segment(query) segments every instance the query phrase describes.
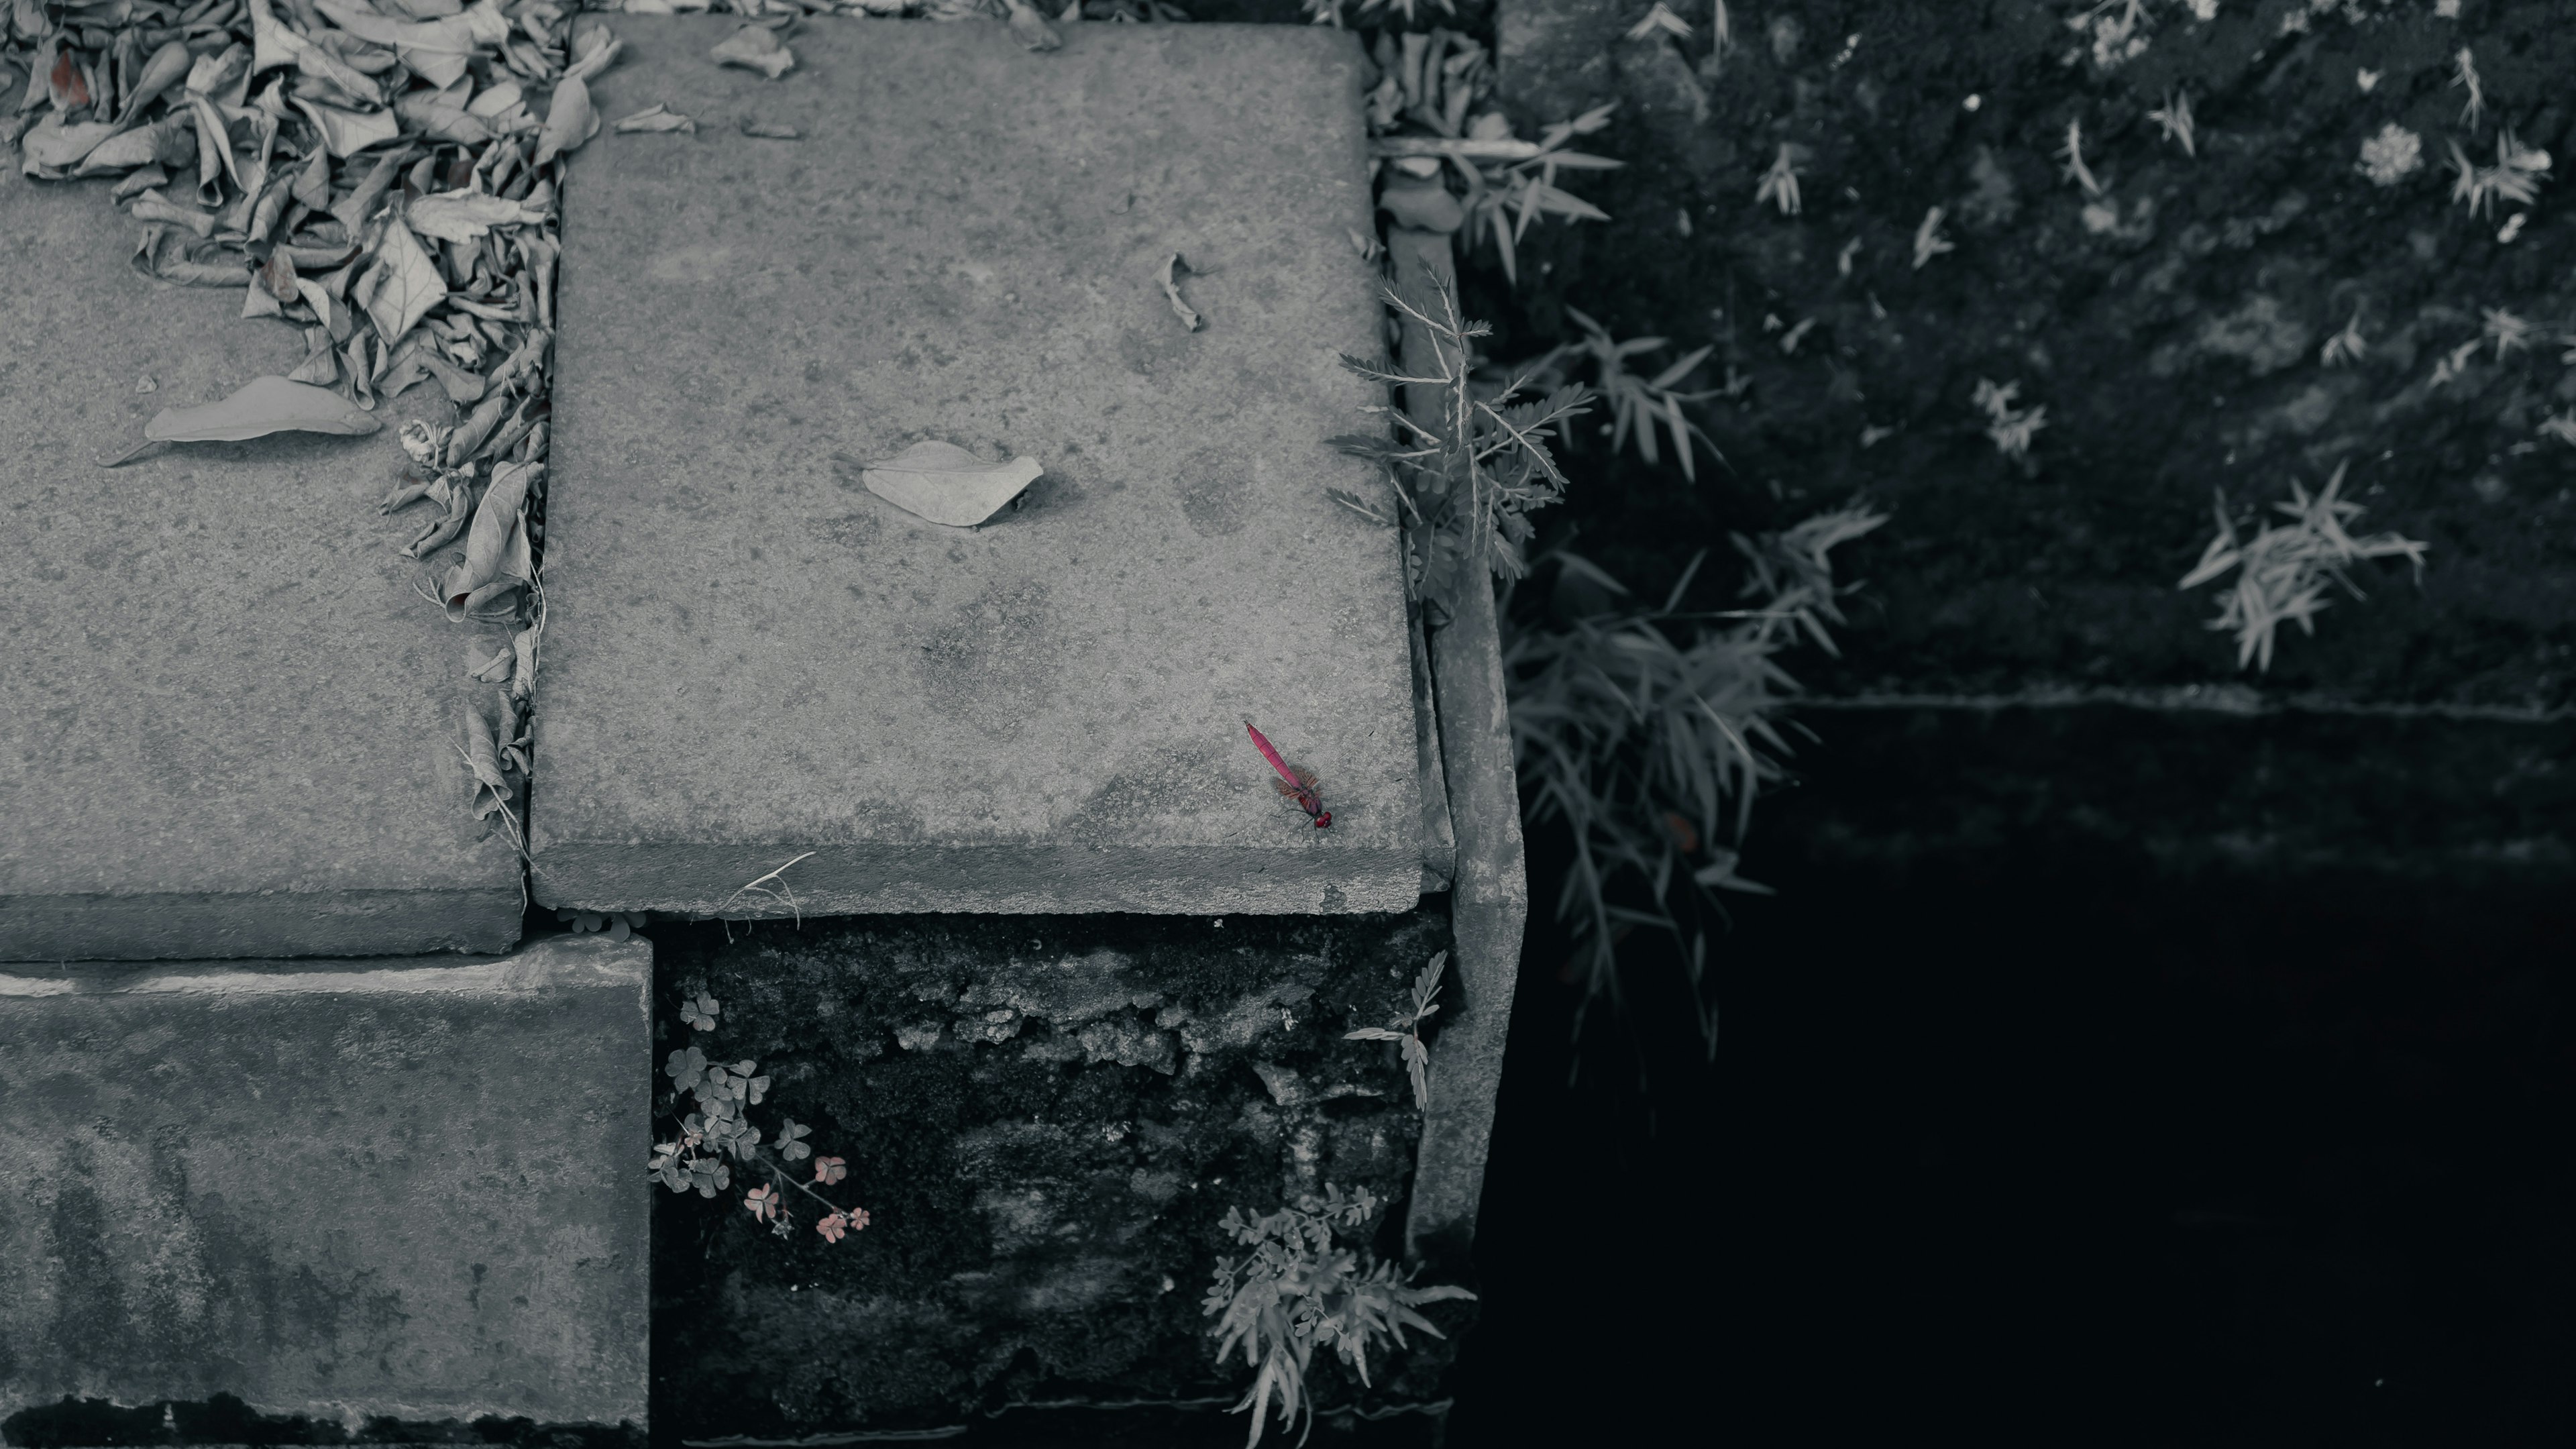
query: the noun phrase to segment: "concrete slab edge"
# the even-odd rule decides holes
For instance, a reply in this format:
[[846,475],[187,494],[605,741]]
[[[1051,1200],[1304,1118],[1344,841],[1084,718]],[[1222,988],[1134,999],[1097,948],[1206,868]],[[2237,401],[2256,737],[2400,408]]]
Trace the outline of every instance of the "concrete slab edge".
[[[1454,617],[1427,637],[1439,716],[1441,751],[1457,846],[1452,897],[1453,961],[1442,1029],[1431,1047],[1431,1101],[1420,1145],[1406,1228],[1408,1257],[1430,1264],[1435,1279],[1465,1276],[1480,1202],[1529,900],[1507,695],[1492,591],[1480,581],[1465,588]],[[1388,239],[1399,285],[1455,287],[1454,261],[1446,234],[1391,227]],[[1438,369],[1428,339],[1408,326],[1403,348],[1406,371]]]
[[1437,704],[1423,619],[1417,613],[1408,630],[1414,686],[1418,768],[1423,825],[1423,870],[1421,890],[1424,894],[1449,891],[1454,877],[1456,862],[1456,841],[1441,746]]
[[447,952],[494,954],[510,950],[518,942],[525,901],[514,883],[486,890],[336,891],[293,893],[282,910],[277,894],[95,894],[0,897],[0,963],[75,960],[179,960],[325,956],[406,956]]
[[[570,843],[550,846],[536,859],[533,894],[540,906],[591,911],[663,911],[707,918],[784,919],[829,915],[941,913],[1348,914],[1407,911],[1419,904],[1421,853],[1415,840],[1367,851],[1369,859],[1356,862],[1338,841],[1320,838],[1310,850],[1145,848],[1110,855],[1084,847],[925,849],[913,855],[824,844],[652,846]],[[703,887],[709,879],[743,883],[732,895],[710,896]]]

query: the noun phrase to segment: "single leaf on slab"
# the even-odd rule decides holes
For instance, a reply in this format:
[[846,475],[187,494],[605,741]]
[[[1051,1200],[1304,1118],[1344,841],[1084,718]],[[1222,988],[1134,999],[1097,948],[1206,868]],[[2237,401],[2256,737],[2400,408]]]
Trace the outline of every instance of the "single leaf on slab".
[[399,219],[388,222],[377,250],[381,279],[372,295],[365,298],[366,310],[388,348],[398,341],[449,293],[442,274],[408,227]]
[[972,527],[981,524],[1016,498],[1044,472],[1041,464],[1024,454],[1004,462],[986,463],[958,445],[929,439],[915,444],[894,457],[867,464],[862,468],[862,481],[870,491],[921,517],[947,526]]
[[666,103],[657,103],[651,107],[633,114],[614,123],[613,130],[622,133],[657,133],[678,131],[695,134],[696,126],[692,118],[669,110]]
[[272,376],[258,378],[222,401],[189,408],[163,409],[145,426],[146,441],[115,460],[101,460],[101,466],[116,467],[152,447],[156,442],[241,441],[281,431],[308,431],[359,436],[381,427],[380,421],[351,408],[337,393]]
[[621,51],[623,42],[611,34],[606,25],[593,18],[586,17],[574,25],[569,48],[572,60],[565,73],[567,79],[586,81],[607,69]]
[[479,709],[469,702],[464,713],[464,755],[476,785],[472,803],[476,818],[480,819],[506,807],[512,789],[503,771],[491,729]]
[[308,431],[342,435],[369,435],[381,429],[381,420],[351,407],[337,393],[274,376],[259,377],[223,400],[198,407],[162,410],[145,427],[145,437],[158,441],[240,441],[282,431]]
[[356,237],[391,187],[405,157],[399,151],[379,158],[368,174],[350,192],[329,208],[330,215],[340,222],[349,237]]
[[196,56],[183,84],[187,91],[213,98],[228,96],[238,84],[247,81],[253,56],[252,48],[236,42],[222,51]]
[[194,136],[181,134],[189,129],[179,118],[169,118],[157,123],[117,134],[92,148],[80,162],[81,175],[95,175],[182,160],[194,153]]
[[756,121],[746,118],[738,122],[739,129],[744,135],[757,138],[782,139],[792,140],[801,138],[801,133],[797,128],[779,123]]
[[[512,698],[525,699],[532,694],[537,671],[537,659],[536,648],[540,631],[540,625],[534,625],[514,635],[512,642],[515,664],[511,682]],[[542,599],[540,613],[542,619]]]
[[1015,38],[1028,50],[1034,52],[1054,51],[1062,46],[1062,39],[1043,13],[1027,0],[1006,0],[1009,13],[1008,24]]
[[1161,271],[1160,280],[1174,313],[1188,330],[1197,331],[1203,324],[1203,319],[1184,300],[1178,285],[1178,277],[1190,271],[1180,253],[1175,252],[1168,257]]
[[116,126],[107,122],[90,122],[67,126],[62,123],[60,110],[48,114],[21,139],[24,169],[34,175],[38,167],[65,169],[77,166],[94,150],[116,133]]
[[[306,328],[305,336],[308,349],[306,360],[287,376],[291,381],[327,388],[338,380],[338,366],[328,327]],[[310,282],[299,279],[299,291],[304,292],[309,304],[314,288]]]
[[415,93],[398,98],[395,108],[396,116],[431,139],[451,141],[465,146],[484,146],[493,139],[494,133],[486,121],[461,107],[444,102],[435,96]]
[[369,355],[369,335],[359,331],[351,335],[341,354],[348,369],[347,380],[350,393],[361,408],[372,409],[377,401],[371,387],[373,379],[382,374],[382,367],[372,364]]
[[535,166],[542,167],[555,156],[575,150],[598,132],[601,122],[592,104],[586,82],[569,78],[556,88],[543,126],[534,160]]
[[426,195],[411,203],[404,217],[414,232],[464,246],[479,242],[492,227],[540,221],[543,213],[529,214],[519,202],[481,192],[457,191]]
[[795,64],[793,55],[771,30],[757,25],[745,25],[710,52],[717,63],[757,70],[775,81]]
[[153,190],[137,198],[130,209],[130,214],[139,220],[172,222],[186,227],[202,239],[212,235],[218,219],[212,214],[182,205]]
[[[467,406],[479,401],[487,391],[484,380],[478,375],[454,364],[435,350],[424,346],[415,355],[414,360],[425,372],[439,381],[442,390],[457,406]],[[388,387],[387,396],[399,390]]]
[[423,496],[442,507],[442,515],[423,529],[401,552],[406,557],[418,558],[446,544],[467,523],[472,505],[471,473],[467,470],[455,470],[441,475],[430,484]]
[[129,120],[147,103],[189,75],[197,59],[183,41],[174,38],[164,42],[145,63],[122,102],[121,117]]
[[511,399],[506,393],[494,392],[488,394],[472,413],[459,423],[448,436],[444,462],[451,468],[461,466],[479,450],[509,410]]
[[285,249],[281,248],[274,251],[256,274],[256,285],[263,286],[275,300],[281,303],[293,303],[301,300],[301,292],[297,284],[300,279],[290,253]]
[[64,50],[56,53],[45,72],[51,100],[58,111],[66,111],[90,104],[92,100],[77,51]]
[[363,113],[318,105],[298,95],[291,102],[311,120],[329,153],[334,156],[347,156],[401,137],[401,126],[395,114],[381,111]]
[[468,677],[480,682],[494,684],[503,683],[511,677],[515,664],[514,651],[506,644],[487,658],[483,652],[484,646],[469,642],[464,653]]
[[251,74],[255,76],[277,67],[290,65],[307,75],[322,79],[355,99],[370,103],[381,102],[381,94],[370,78],[278,21],[267,0],[250,0],[254,47]]
[[146,165],[130,173],[110,189],[111,200],[123,203],[146,191],[165,186],[169,183],[169,175],[162,165]]
[[433,474],[439,467],[451,428],[416,419],[403,423],[398,434],[399,444],[415,470],[424,474]]

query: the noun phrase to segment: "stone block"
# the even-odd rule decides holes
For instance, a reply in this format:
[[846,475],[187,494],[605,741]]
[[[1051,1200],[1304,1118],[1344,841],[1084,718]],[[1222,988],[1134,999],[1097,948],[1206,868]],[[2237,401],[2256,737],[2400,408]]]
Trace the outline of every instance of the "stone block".
[[[1000,25],[816,25],[791,40],[799,64],[777,82],[707,58],[736,22],[718,17],[629,17],[623,59],[593,86],[610,120],[658,102],[698,119],[697,134],[600,134],[567,183],[549,531],[547,672],[540,686],[532,831],[535,894],[543,904],[758,915],[881,912],[1364,912],[1412,907],[1424,861],[1409,656],[1396,534],[1334,504],[1328,485],[1375,495],[1384,483],[1325,440],[1382,424],[1360,410],[1384,397],[1340,368],[1338,353],[1383,355],[1376,275],[1353,244],[1371,228],[1357,44],[1345,34],[1272,26],[1072,26],[1059,52],[1026,53]],[[925,522],[863,488],[861,466],[929,438],[1047,468],[1019,507],[972,531]],[[1319,831],[1273,794],[1243,716],[1321,777],[1333,825]],[[1182,324],[1159,277],[1175,252],[1199,330]],[[747,137],[740,122],[792,123],[799,140]],[[743,886],[794,859],[768,897]]]
[[502,958],[80,964],[0,981],[0,1275],[0,1416],[72,1395],[134,1404],[232,1394],[260,1413],[448,1419],[494,1414],[557,1422],[643,1422],[646,1385],[650,946],[556,936]]
[[470,816],[471,784],[455,748],[466,690],[460,634],[412,589],[417,567],[395,551],[417,522],[376,512],[399,455],[393,432],[406,417],[451,415],[435,389],[416,389],[384,411],[386,430],[363,438],[291,433],[245,442],[170,446],[108,472],[93,460],[126,452],[160,408],[220,399],[257,375],[290,372],[305,355],[292,328],[241,321],[242,290],[170,288],[127,268],[136,226],[109,202],[107,182],[35,183],[8,166],[0,177],[0,252],[15,259],[15,284],[1,291],[0,407],[0,573],[12,581],[0,637],[0,961],[390,954],[505,950],[517,939],[523,904],[513,848]]

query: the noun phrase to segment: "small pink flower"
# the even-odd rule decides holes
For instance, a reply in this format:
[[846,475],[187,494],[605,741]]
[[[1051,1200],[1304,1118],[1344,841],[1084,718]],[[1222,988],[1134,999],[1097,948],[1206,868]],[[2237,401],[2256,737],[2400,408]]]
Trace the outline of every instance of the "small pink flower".
[[848,1230],[854,1232],[863,1230],[869,1226],[871,1220],[870,1215],[866,1210],[859,1208],[852,1208],[847,1213]]
[[829,1242],[836,1243],[840,1241],[846,1232],[848,1224],[844,1215],[836,1212],[820,1219],[816,1225],[817,1231]]
[[846,1175],[845,1160],[839,1157],[820,1157],[815,1160],[815,1181],[826,1185],[839,1183]]
[[745,1200],[745,1205],[752,1213],[756,1220],[765,1220],[779,1212],[779,1197],[775,1190],[765,1184],[754,1188]]

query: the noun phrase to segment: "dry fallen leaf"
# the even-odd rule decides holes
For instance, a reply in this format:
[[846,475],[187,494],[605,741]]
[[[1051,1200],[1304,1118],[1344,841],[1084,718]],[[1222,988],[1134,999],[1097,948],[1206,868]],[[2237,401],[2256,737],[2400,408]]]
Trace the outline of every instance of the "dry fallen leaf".
[[496,810],[504,811],[513,792],[503,771],[491,728],[478,708],[470,700],[465,707],[465,738],[463,752],[477,786],[472,801],[476,819],[486,818]]
[[136,198],[130,210],[132,216],[141,221],[165,221],[186,226],[201,238],[212,237],[218,219],[213,215],[172,201],[156,190],[148,190]]
[[370,271],[375,281],[361,283],[359,297],[387,347],[391,347],[449,293],[442,274],[407,226],[398,219],[388,221],[377,249],[377,265]]
[[763,122],[744,118],[737,123],[743,135],[758,138],[783,139],[792,140],[801,138],[801,133],[797,128],[779,123]]
[[411,203],[404,216],[415,233],[466,246],[480,241],[491,227],[540,221],[542,213],[531,214],[520,202],[480,192],[452,191],[426,195]]
[[[336,393],[274,376],[259,377],[221,401],[196,407],[164,409],[145,425],[146,446],[153,442],[240,441],[282,431],[308,431],[344,435],[367,435],[381,428],[381,420],[354,408]],[[105,467],[126,461],[143,450],[139,447]]]
[[20,140],[25,167],[32,175],[37,167],[64,169],[76,166],[94,149],[116,133],[116,126],[107,122],[92,122],[66,126],[61,123],[62,112],[53,110]]
[[657,103],[651,107],[615,122],[612,129],[621,133],[681,131],[694,134],[696,127],[692,118],[669,110],[666,103]]
[[1062,38],[1040,10],[1026,0],[1006,0],[1009,13],[1008,25],[1014,36],[1027,49],[1034,52],[1054,51],[1062,46]]
[[157,380],[151,375],[147,373],[140,376],[135,388],[136,394],[149,394],[157,391]]
[[507,681],[512,675],[515,665],[515,652],[507,643],[495,653],[486,658],[481,644],[467,643],[465,657],[468,677],[483,683],[498,684]]
[[721,64],[734,65],[760,71],[775,81],[795,64],[793,55],[771,30],[757,25],[745,25],[711,51],[712,57]]
[[389,112],[356,112],[320,105],[299,96],[289,96],[289,100],[310,119],[330,154],[336,157],[345,157],[398,138],[402,132],[396,114]]
[[601,124],[589,96],[586,83],[576,78],[568,78],[554,91],[533,163],[540,169],[555,156],[575,150],[598,132]]
[[532,576],[523,510],[531,483],[541,472],[542,464],[514,463],[497,467],[482,502],[477,506],[467,538],[465,560],[447,571],[439,593],[451,621],[461,621],[469,611],[496,595],[529,582]]
[[1044,472],[1037,460],[1022,454],[1006,462],[986,463],[955,444],[930,439],[913,445],[894,457],[863,466],[862,482],[871,491],[914,514],[943,525],[968,528],[981,524],[1015,499]]
[[1189,270],[1180,253],[1174,252],[1162,267],[1161,282],[1174,312],[1188,330],[1195,331],[1200,329],[1204,320],[1184,301],[1178,285],[1178,276],[1188,274]]
[[607,69],[622,50],[623,41],[613,36],[606,25],[592,17],[586,17],[572,27],[570,48],[573,58],[565,73],[567,78],[585,81]]
[[440,475],[421,492],[420,496],[440,505],[443,513],[400,551],[406,557],[417,558],[446,544],[467,523],[472,503],[472,475],[469,469],[457,469]]
[[403,424],[398,433],[399,444],[417,473],[431,474],[438,470],[452,428],[414,419]]
[[511,696],[517,699],[527,699],[532,693],[537,671],[537,645],[543,622],[542,596],[540,596],[539,622],[514,635],[512,642],[515,664],[511,680]]

